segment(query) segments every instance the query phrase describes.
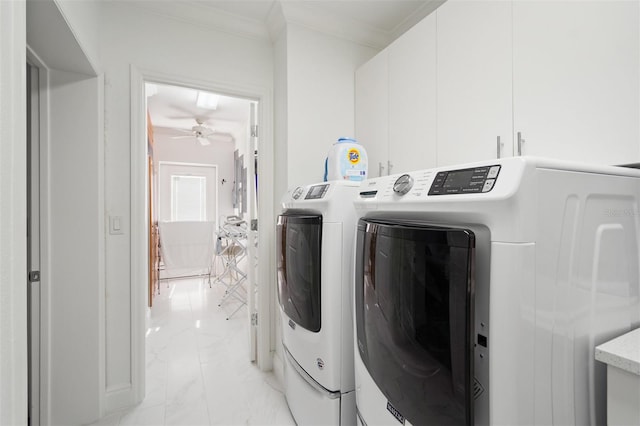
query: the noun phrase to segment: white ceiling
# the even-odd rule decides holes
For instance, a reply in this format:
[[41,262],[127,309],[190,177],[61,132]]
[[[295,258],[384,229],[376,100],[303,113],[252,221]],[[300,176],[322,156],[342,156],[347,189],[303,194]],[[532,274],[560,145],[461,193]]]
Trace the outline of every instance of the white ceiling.
[[[280,0],[279,2],[285,4],[297,4],[322,10],[343,18],[349,19],[385,32],[393,33],[411,16],[433,1],[427,0]],[[203,6],[224,11],[231,14],[261,22],[266,22],[272,9],[277,2],[276,0],[196,0],[191,2]]]
[[177,136],[188,136],[192,128],[197,125],[197,119],[206,127],[214,130],[218,136],[209,139],[224,141],[229,139],[229,134],[235,139],[246,133],[249,120],[250,101],[221,95],[216,110],[212,110],[201,108],[196,105],[198,91],[194,89],[151,83],[158,90],[155,95],[147,97],[147,106],[156,135]]
[[[367,43],[382,48],[436,8],[444,0],[183,0],[179,1],[145,1],[135,2],[138,6],[155,9],[182,19],[205,21],[212,26],[220,25],[245,35],[268,37],[270,30],[270,20],[276,8],[287,16],[286,9],[299,11],[291,19],[302,20],[303,24],[311,24],[317,29],[323,26],[321,19],[327,20],[325,27],[329,29],[337,24],[358,27],[364,38],[354,41]],[[246,132],[249,112],[249,101],[221,96],[217,110],[211,111],[196,107],[197,90],[163,85],[158,85],[158,94],[148,98],[148,108],[156,134],[174,136],[186,134],[196,124],[196,118],[201,120],[205,125],[222,134],[232,134],[237,140],[239,132]],[[307,20],[302,15],[313,16],[313,21]]]

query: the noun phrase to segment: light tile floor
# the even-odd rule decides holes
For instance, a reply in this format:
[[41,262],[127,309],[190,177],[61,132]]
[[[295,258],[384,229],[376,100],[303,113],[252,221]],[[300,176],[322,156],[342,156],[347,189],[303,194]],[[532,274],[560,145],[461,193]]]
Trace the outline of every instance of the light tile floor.
[[97,422],[93,426],[149,425],[294,425],[281,385],[272,373],[264,373],[249,361],[249,337],[247,313],[245,306],[227,321],[225,317],[237,307],[232,303],[218,307],[224,292],[224,286],[215,283],[211,289],[202,279],[172,280],[168,287],[163,281],[160,295],[156,297],[150,314],[146,336],[146,396],[143,402],[132,409],[110,415]]

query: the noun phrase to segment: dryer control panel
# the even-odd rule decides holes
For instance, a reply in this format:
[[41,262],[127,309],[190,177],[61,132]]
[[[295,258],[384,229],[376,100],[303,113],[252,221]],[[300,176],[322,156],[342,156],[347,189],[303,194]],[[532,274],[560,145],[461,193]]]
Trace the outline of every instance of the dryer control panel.
[[491,191],[499,174],[501,165],[494,165],[492,166],[487,166],[447,171],[441,171],[437,173],[427,195],[448,195],[455,194],[482,193]]
[[307,200],[319,199],[323,198],[325,194],[326,194],[329,187],[329,184],[320,184],[322,185],[317,185],[311,186],[309,190],[304,199]]

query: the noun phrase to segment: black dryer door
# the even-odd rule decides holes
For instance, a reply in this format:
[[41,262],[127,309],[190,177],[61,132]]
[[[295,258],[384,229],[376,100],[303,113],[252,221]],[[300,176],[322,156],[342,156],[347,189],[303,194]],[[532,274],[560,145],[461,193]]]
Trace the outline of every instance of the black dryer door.
[[321,327],[321,268],[322,216],[300,212],[286,212],[278,217],[276,236],[277,252],[277,278],[279,301],[281,307],[288,317],[300,326],[313,332],[318,332]]
[[415,425],[473,425],[472,385],[473,381],[473,272],[475,236],[469,229],[438,227],[418,222],[369,220],[361,219],[358,225],[355,282],[357,344],[359,354],[369,373],[392,407],[386,406],[389,410],[402,416]]

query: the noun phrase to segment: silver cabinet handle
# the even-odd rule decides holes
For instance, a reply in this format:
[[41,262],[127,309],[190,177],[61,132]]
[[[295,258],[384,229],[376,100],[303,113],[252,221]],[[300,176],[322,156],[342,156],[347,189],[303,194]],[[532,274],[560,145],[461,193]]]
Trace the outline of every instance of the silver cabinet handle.
[[383,176],[384,166],[383,167],[382,162],[379,162],[379,172],[378,176],[380,177]]
[[518,156],[521,156],[522,154],[522,147],[525,142],[525,140],[522,136],[521,132],[518,132],[517,135],[517,144]]
[[393,163],[391,163],[388,159],[387,164],[387,174],[390,175],[393,167]]
[[501,145],[501,140],[500,136],[497,136],[497,159],[500,159],[501,157],[501,149],[502,143]]

